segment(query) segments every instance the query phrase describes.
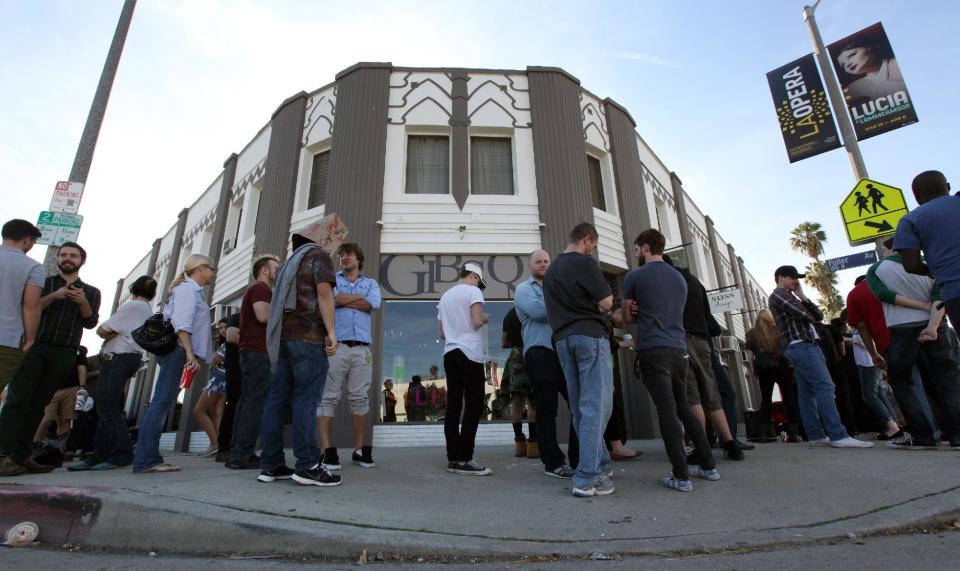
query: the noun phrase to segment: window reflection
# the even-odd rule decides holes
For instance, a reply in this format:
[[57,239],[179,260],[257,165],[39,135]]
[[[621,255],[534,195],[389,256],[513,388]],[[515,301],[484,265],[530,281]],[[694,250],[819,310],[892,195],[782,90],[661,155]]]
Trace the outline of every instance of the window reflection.
[[[384,422],[443,421],[446,403],[446,382],[443,366],[443,341],[438,337],[437,314],[437,301],[409,301],[387,300],[383,305],[384,332],[383,339],[383,355],[380,381],[383,391],[380,414]],[[502,321],[513,305],[512,301],[487,301],[483,310],[491,315],[490,321],[484,328],[485,375],[485,409],[481,420],[490,420],[495,391],[499,388],[505,362],[510,352],[501,347]],[[420,376],[421,382],[410,387],[413,376]]]

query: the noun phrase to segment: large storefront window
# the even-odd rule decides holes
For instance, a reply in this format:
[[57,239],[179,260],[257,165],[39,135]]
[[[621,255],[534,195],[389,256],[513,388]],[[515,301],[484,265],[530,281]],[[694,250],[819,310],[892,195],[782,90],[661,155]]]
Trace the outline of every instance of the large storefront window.
[[[383,355],[380,379],[384,386],[380,414],[384,422],[443,421],[446,403],[446,382],[443,366],[443,342],[438,336],[437,313],[437,301],[392,301],[385,301],[382,309],[384,322]],[[485,409],[481,420],[492,420],[491,408],[501,381],[503,368],[510,351],[501,347],[502,321],[514,304],[509,301],[487,301],[484,311],[492,316],[484,329],[485,375]],[[420,376],[422,388],[410,385],[414,376]]]

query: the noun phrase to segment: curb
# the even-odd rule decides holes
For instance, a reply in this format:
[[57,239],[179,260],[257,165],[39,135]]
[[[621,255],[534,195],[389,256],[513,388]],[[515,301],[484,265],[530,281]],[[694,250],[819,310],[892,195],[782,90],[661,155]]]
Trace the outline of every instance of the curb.
[[233,507],[120,489],[51,487],[20,485],[0,485],[0,524],[6,528],[22,521],[33,521],[40,526],[39,542],[54,544],[71,544],[111,550],[153,551],[199,555],[225,553],[270,554],[353,560],[363,551],[411,557],[422,556],[477,557],[487,559],[552,556],[583,557],[595,552],[632,556],[708,552],[808,543],[826,539],[865,535],[953,516],[960,511],[960,486],[921,496],[891,506],[802,526],[775,528],[702,531],[678,536],[655,536],[575,541],[463,535],[441,530],[388,528],[244,510]]

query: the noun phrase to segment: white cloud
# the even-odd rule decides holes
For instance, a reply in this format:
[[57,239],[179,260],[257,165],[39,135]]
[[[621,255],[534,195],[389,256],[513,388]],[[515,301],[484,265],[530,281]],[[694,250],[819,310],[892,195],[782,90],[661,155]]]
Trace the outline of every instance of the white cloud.
[[672,61],[666,59],[656,55],[643,52],[617,52],[614,57],[618,59],[622,59],[636,61],[653,65],[676,69],[682,69],[681,66]]

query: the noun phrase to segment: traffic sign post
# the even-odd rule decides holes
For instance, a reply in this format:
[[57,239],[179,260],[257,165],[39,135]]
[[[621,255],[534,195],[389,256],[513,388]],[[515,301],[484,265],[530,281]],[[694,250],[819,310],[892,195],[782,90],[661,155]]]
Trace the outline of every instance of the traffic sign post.
[[839,206],[849,243],[853,246],[874,242],[878,239],[894,234],[899,220],[909,212],[901,189],[867,178],[862,178]]
[[57,181],[49,209],[51,211],[72,214],[77,214],[83,193],[84,185],[83,183],[67,181]]
[[83,221],[83,216],[66,213],[47,211],[42,211],[38,219],[37,226],[40,230],[42,234],[41,238],[37,240],[36,244],[59,247],[64,243],[70,241],[76,241]]

